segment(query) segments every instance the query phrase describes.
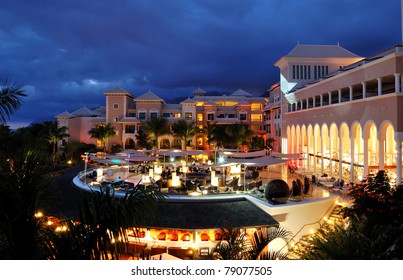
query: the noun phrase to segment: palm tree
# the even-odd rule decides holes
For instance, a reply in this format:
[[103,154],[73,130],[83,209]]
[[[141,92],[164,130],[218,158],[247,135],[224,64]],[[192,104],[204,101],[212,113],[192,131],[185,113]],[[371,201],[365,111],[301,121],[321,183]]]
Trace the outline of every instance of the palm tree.
[[210,121],[203,129],[203,133],[204,133],[207,139],[207,143],[209,146],[213,146],[217,144],[216,133],[215,134],[216,126],[214,123],[210,123]]
[[46,208],[49,204],[49,198],[46,191],[49,182],[48,170],[43,162],[46,160],[47,153],[42,151],[27,143],[27,145],[21,145],[16,149],[10,149],[5,152],[0,153],[0,258],[5,259],[46,259],[48,255],[48,231],[44,224],[44,219],[35,214],[40,210],[46,213]]
[[16,110],[20,108],[21,104],[21,98],[28,96],[24,92],[21,87],[19,87],[12,83],[8,80],[0,81],[0,123],[5,123],[7,118],[9,118]]
[[50,259],[91,259],[95,260],[108,259],[119,259],[121,255],[125,253],[128,240],[127,229],[136,230],[150,218],[155,214],[157,203],[164,203],[164,196],[160,193],[135,187],[131,192],[127,193],[124,198],[116,198],[112,192],[108,190],[100,192],[95,192],[90,195],[88,199],[84,199],[79,208],[80,214],[78,223],[74,223],[70,221],[65,221],[68,230],[60,234],[54,235],[52,239],[53,249],[53,254]]
[[251,255],[251,259],[257,260],[280,259],[286,259],[288,254],[278,251],[270,250],[269,245],[270,242],[277,238],[281,238],[287,241],[291,235],[291,232],[283,228],[274,226],[267,228],[262,228],[256,231],[253,235],[251,242],[252,246]]
[[172,124],[172,129],[175,135],[179,137],[182,141],[182,150],[185,150],[187,145],[188,140],[193,137],[196,133],[196,129],[195,122],[193,121],[187,121],[183,119],[182,119]]
[[148,134],[143,131],[144,130],[139,130],[135,137],[136,137],[136,144],[138,148],[152,149],[151,141],[149,138]]
[[145,122],[144,128],[145,132],[149,134],[156,139],[156,146],[158,150],[160,149],[160,145],[159,140],[160,136],[165,135],[171,133],[170,129],[168,125],[168,121],[164,118],[162,117],[158,117],[160,118],[151,119]]
[[232,124],[225,127],[225,133],[228,137],[230,143],[233,148],[239,149],[240,145],[241,145],[253,135],[253,131],[249,128],[247,124],[243,123],[235,123],[237,124]]
[[51,144],[52,146],[52,160],[54,164],[58,147],[57,146],[58,141],[62,140],[64,138],[69,136],[70,135],[66,132],[68,127],[64,126],[59,127],[57,121],[47,121],[43,123],[47,134],[46,137]]
[[113,136],[116,135],[116,131],[112,125],[108,123],[109,124],[99,124],[89,130],[88,132],[91,138],[95,138],[99,141],[100,141],[103,147],[103,150],[106,154],[107,149],[106,144],[108,140],[109,139]]

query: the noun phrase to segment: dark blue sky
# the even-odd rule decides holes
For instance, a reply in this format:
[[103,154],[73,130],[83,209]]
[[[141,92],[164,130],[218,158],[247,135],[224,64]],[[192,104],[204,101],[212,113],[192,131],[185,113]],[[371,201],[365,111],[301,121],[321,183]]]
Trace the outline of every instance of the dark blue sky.
[[261,95],[271,85],[279,80],[279,70],[273,65],[280,57],[289,53],[298,44],[338,44],[360,56],[368,56],[401,43],[401,9],[399,0],[302,0],[118,0],[114,1],[100,0],[95,1],[75,0],[2,0],[0,10],[0,77],[12,79],[24,88],[29,96],[25,99],[22,107],[8,123],[13,127],[51,117],[65,110],[72,111],[84,106],[94,108],[105,104],[104,91],[120,86],[138,96],[149,90],[167,100],[179,96],[188,96],[195,88],[200,87],[207,91],[232,92],[241,88],[255,95]]

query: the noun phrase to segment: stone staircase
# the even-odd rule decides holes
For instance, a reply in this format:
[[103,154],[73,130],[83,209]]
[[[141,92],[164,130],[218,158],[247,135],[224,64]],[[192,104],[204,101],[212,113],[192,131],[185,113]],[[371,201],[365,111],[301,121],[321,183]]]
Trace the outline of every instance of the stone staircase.
[[[288,259],[293,260],[300,260],[302,255],[305,251],[310,249],[312,245],[311,246],[312,235],[306,235],[302,237],[301,237],[299,241],[289,248],[288,253]],[[337,224],[342,224],[343,222],[343,217],[341,213],[342,206],[338,205],[337,204],[329,216],[321,225],[321,229],[325,230],[326,231],[331,229]]]

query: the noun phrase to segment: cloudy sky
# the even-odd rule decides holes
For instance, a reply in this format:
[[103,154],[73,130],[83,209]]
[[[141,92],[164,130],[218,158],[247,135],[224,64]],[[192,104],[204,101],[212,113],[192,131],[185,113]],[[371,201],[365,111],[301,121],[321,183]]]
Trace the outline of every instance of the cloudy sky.
[[278,69],[273,65],[280,57],[289,53],[298,44],[338,44],[360,56],[369,56],[402,42],[400,0],[302,0],[95,0],[2,0],[0,10],[0,79],[9,78],[24,88],[27,94],[22,107],[9,121],[9,125],[14,128],[34,121],[42,121],[66,110],[71,112],[83,106],[93,109],[106,103],[103,92],[119,86],[138,96],[149,90],[168,101],[174,97],[182,96],[187,97],[197,86],[207,91],[230,93],[240,88],[259,96],[280,79]]

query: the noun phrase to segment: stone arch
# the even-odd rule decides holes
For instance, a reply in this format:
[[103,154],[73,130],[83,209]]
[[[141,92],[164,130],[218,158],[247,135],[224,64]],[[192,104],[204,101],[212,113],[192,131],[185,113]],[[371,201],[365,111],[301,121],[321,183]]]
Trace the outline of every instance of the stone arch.
[[135,149],[135,142],[133,138],[129,137],[125,140],[124,148],[127,149]]
[[350,129],[352,150],[353,152],[351,156],[352,160],[352,163],[354,167],[354,176],[355,180],[360,180],[363,178],[364,170],[364,165],[360,164],[364,162],[364,144],[363,133],[361,125],[358,121],[354,121],[356,122],[353,122]]
[[384,169],[386,165],[386,167],[396,166],[396,156],[397,156],[395,152],[397,148],[395,138],[395,130],[392,122],[388,120],[381,122],[379,130],[379,135],[378,137],[380,142],[379,157],[379,165],[380,169]]
[[169,149],[171,148],[171,144],[169,139],[164,137],[164,139],[163,137],[160,141],[160,148],[163,149]]
[[367,173],[374,169],[378,169],[379,159],[379,150],[378,129],[376,123],[372,120],[368,120],[365,124],[363,129],[364,147],[364,166],[368,166],[368,168],[365,168],[364,172]]

